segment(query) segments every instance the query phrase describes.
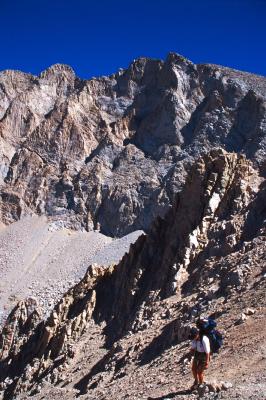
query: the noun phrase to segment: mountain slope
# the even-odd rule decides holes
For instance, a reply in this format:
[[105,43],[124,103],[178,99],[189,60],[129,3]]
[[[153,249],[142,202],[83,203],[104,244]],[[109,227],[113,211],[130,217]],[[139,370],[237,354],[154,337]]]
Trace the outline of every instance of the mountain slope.
[[178,54],[170,53],[165,61],[143,58],[133,61],[129,68],[107,77],[80,80],[69,66],[54,65],[37,77],[15,71],[4,71],[0,73],[0,158],[1,162],[0,179],[0,218],[2,222],[9,223],[32,213],[63,221],[66,227],[89,230],[96,229],[109,236],[121,236],[138,229],[147,230],[154,218],[165,213],[183,184],[189,167],[199,155],[215,147],[243,153],[264,170],[266,124],[265,119],[265,78],[214,65],[196,65]]
[[[35,399],[69,399],[78,396],[85,399],[163,399],[168,392],[171,398],[180,399],[184,394],[186,399],[204,398],[231,399],[239,398],[260,400],[265,392],[264,378],[265,364],[265,282],[265,180],[244,156],[227,153],[222,150],[214,150],[198,160],[189,173],[182,191],[176,195],[173,207],[168,210],[164,219],[159,218],[153,224],[148,235],[141,236],[117,265],[107,268],[91,265],[82,280],[65,294],[47,320],[43,322],[39,315],[39,310],[27,302],[20,302],[11,314],[1,335],[2,350],[1,377],[4,399],[16,398],[25,399],[30,395]],[[202,314],[215,316],[226,337],[222,353],[212,360],[208,377],[219,381],[214,387],[220,390],[222,380],[232,380],[233,386],[226,384],[228,391],[211,395],[187,391],[191,379],[186,354],[188,347],[187,339],[191,324]]]
[[44,315],[48,315],[67,289],[82,278],[89,264],[97,262],[101,265],[106,266],[119,262],[131,244],[143,231],[138,231],[116,240],[94,231],[88,232],[83,232],[64,229],[57,223],[48,223],[45,217],[26,217],[8,226],[0,231],[0,326],[16,303],[20,300],[30,298],[42,305]]

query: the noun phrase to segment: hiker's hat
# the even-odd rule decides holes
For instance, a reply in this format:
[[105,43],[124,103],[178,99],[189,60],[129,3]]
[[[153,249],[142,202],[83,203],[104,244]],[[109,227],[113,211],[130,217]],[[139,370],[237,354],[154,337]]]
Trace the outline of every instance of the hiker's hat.
[[201,317],[196,321],[196,325],[199,330],[203,330],[202,329],[206,328],[206,327],[208,324],[208,319],[209,318]]

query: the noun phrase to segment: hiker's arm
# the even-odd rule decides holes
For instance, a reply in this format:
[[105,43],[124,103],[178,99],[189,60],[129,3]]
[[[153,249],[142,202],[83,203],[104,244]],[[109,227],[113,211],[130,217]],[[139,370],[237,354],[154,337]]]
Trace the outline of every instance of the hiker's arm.
[[191,348],[189,351],[188,355],[193,356],[194,356],[195,352],[195,349]]
[[192,341],[191,346],[189,353],[190,355],[194,355],[196,350],[196,345],[195,341]]
[[192,341],[191,346],[187,354],[186,355],[187,357],[191,359],[194,355],[195,354],[196,346],[194,342],[193,343]]
[[210,353],[206,353],[206,369],[208,367],[210,359]]
[[208,338],[206,337],[208,336],[204,336],[202,342],[204,350],[206,354],[206,368],[208,367],[210,359],[210,342]]

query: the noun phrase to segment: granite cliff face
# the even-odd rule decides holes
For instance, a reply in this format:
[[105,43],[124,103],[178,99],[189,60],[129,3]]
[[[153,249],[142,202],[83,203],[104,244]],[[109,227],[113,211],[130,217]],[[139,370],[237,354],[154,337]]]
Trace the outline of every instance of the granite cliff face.
[[[222,150],[212,150],[208,155],[204,155],[191,169],[181,192],[176,195],[173,205],[163,218],[159,218],[152,224],[149,234],[139,237],[118,265],[110,267],[90,266],[84,278],[65,294],[46,321],[42,321],[40,312],[34,303],[21,302],[10,315],[0,337],[2,346],[1,361],[1,378],[4,399],[18,398],[25,399],[30,394],[37,399],[40,392],[47,397],[68,399],[83,395],[85,399],[108,399],[145,398],[151,386],[143,393],[148,381],[162,383],[162,370],[171,365],[180,382],[188,372],[187,368],[174,364],[176,355],[185,357],[184,341],[188,338],[189,327],[201,313],[213,314],[227,331],[227,338],[223,357],[213,361],[222,371],[222,361],[227,360],[226,378],[232,364],[232,376],[236,386],[244,372],[236,369],[234,364],[245,365],[249,376],[260,376],[265,360],[252,344],[257,339],[263,346],[265,327],[263,320],[266,311],[265,296],[265,180],[244,156],[227,153]],[[249,319],[246,330],[238,333],[238,327]],[[234,399],[241,389],[236,389],[228,397]],[[244,353],[252,362],[252,366],[243,361]],[[53,386],[58,389],[57,395],[52,394]],[[169,353],[171,346],[175,346],[175,353]],[[199,397],[186,397],[190,399],[202,398],[199,392]],[[166,370],[168,382],[171,374]],[[257,323],[261,329],[254,330]],[[247,329],[251,329],[252,335],[247,333]],[[234,343],[238,336],[239,344]]]
[[84,80],[77,78],[70,67],[63,65],[54,65],[37,77],[15,71],[4,71],[0,73],[0,211],[1,222],[8,224],[28,214],[44,214],[74,229],[100,229],[102,233],[111,236],[121,236],[137,229],[147,230],[154,218],[165,213],[168,207],[174,202],[175,194],[183,185],[189,167],[199,155],[215,147],[243,153],[264,170],[266,120],[265,101],[266,83],[265,78],[213,65],[195,65],[181,56],[171,53],[165,61],[143,58],[133,61],[129,68],[107,77]]

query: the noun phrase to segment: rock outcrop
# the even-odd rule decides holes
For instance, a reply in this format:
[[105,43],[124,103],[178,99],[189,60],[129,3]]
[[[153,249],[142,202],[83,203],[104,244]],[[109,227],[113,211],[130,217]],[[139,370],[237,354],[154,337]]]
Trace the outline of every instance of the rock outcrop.
[[[216,149],[199,159],[188,174],[183,190],[177,194],[173,205],[163,218],[158,218],[153,224],[148,235],[139,237],[118,265],[107,268],[91,266],[82,281],[65,294],[46,322],[36,323],[36,311],[32,315],[23,311],[25,307],[20,304],[12,315],[2,333],[1,340],[5,345],[1,363],[1,376],[5,400],[21,393],[37,393],[46,384],[63,385],[72,384],[81,394],[89,390],[94,398],[101,398],[97,390],[98,385],[109,393],[110,381],[135,376],[130,366],[149,364],[172,345],[182,346],[188,335],[190,324],[202,313],[211,313],[221,319],[230,309],[230,316],[235,319],[236,326],[246,321],[239,321],[239,306],[251,307],[258,300],[262,311],[266,304],[262,294],[265,286],[265,221],[263,217],[265,200],[265,180],[244,156]],[[71,367],[71,358],[77,360],[77,347],[83,355],[82,343],[86,343],[86,366],[88,373],[78,380],[76,365]],[[95,337],[101,338],[104,334],[106,352],[97,359],[94,355],[103,345],[102,339],[95,345]],[[233,322],[226,320],[230,331]],[[157,333],[158,325],[163,330]],[[25,329],[27,333],[27,341],[24,334]]]
[[[244,280],[244,274],[232,264],[218,266],[217,259],[223,260],[231,254],[236,252],[245,251],[244,239],[248,233],[246,229],[246,222],[248,217],[252,212],[262,180],[249,162],[242,156],[235,154],[227,154],[219,150],[215,150],[203,157],[192,167],[183,190],[177,195],[173,206],[166,215],[164,219],[158,219],[152,226],[148,235],[140,237],[132,248],[131,252],[118,264],[110,278],[109,284],[99,285],[99,298],[98,305],[100,317],[106,309],[108,315],[112,316],[109,327],[111,336],[115,332],[115,339],[126,330],[137,329],[143,322],[143,316],[152,302],[177,294],[181,300],[183,296],[200,293],[204,290],[206,280],[210,278],[213,285],[208,289],[210,297],[223,294],[231,288],[240,285]],[[260,217],[257,222],[257,231],[265,232],[261,227]],[[211,273],[213,263],[215,270]]]
[[188,168],[200,154],[218,146],[230,151],[242,152],[264,169],[265,147],[265,78],[213,65],[196,65],[181,56],[171,53],[165,61],[141,58],[132,62],[129,68],[107,77],[84,80],[77,78],[70,67],[63,65],[54,65],[37,77],[15,71],[4,71],[0,73],[0,220],[7,224],[29,214],[44,214],[54,219],[61,219],[67,227],[90,230],[97,229],[109,236],[121,236],[138,229],[147,230],[156,216],[162,216],[174,201],[176,191],[180,190],[185,180]]
[[17,305],[8,318],[0,336],[1,350],[1,372],[0,376],[6,380],[6,374],[11,379],[12,385],[7,391],[7,396],[9,396],[9,390],[14,391],[14,383],[19,389],[28,390],[34,385],[36,377],[46,376],[48,372],[53,372],[53,382],[56,382],[54,368],[65,363],[68,357],[72,358],[74,353],[72,344],[77,341],[86,328],[91,318],[95,307],[96,297],[95,287],[98,281],[106,278],[106,276],[112,272],[112,267],[106,269],[92,265],[88,270],[84,278],[75,286],[66,293],[57,305],[45,323],[41,319],[37,308],[37,304],[33,305],[32,301],[28,300]]

